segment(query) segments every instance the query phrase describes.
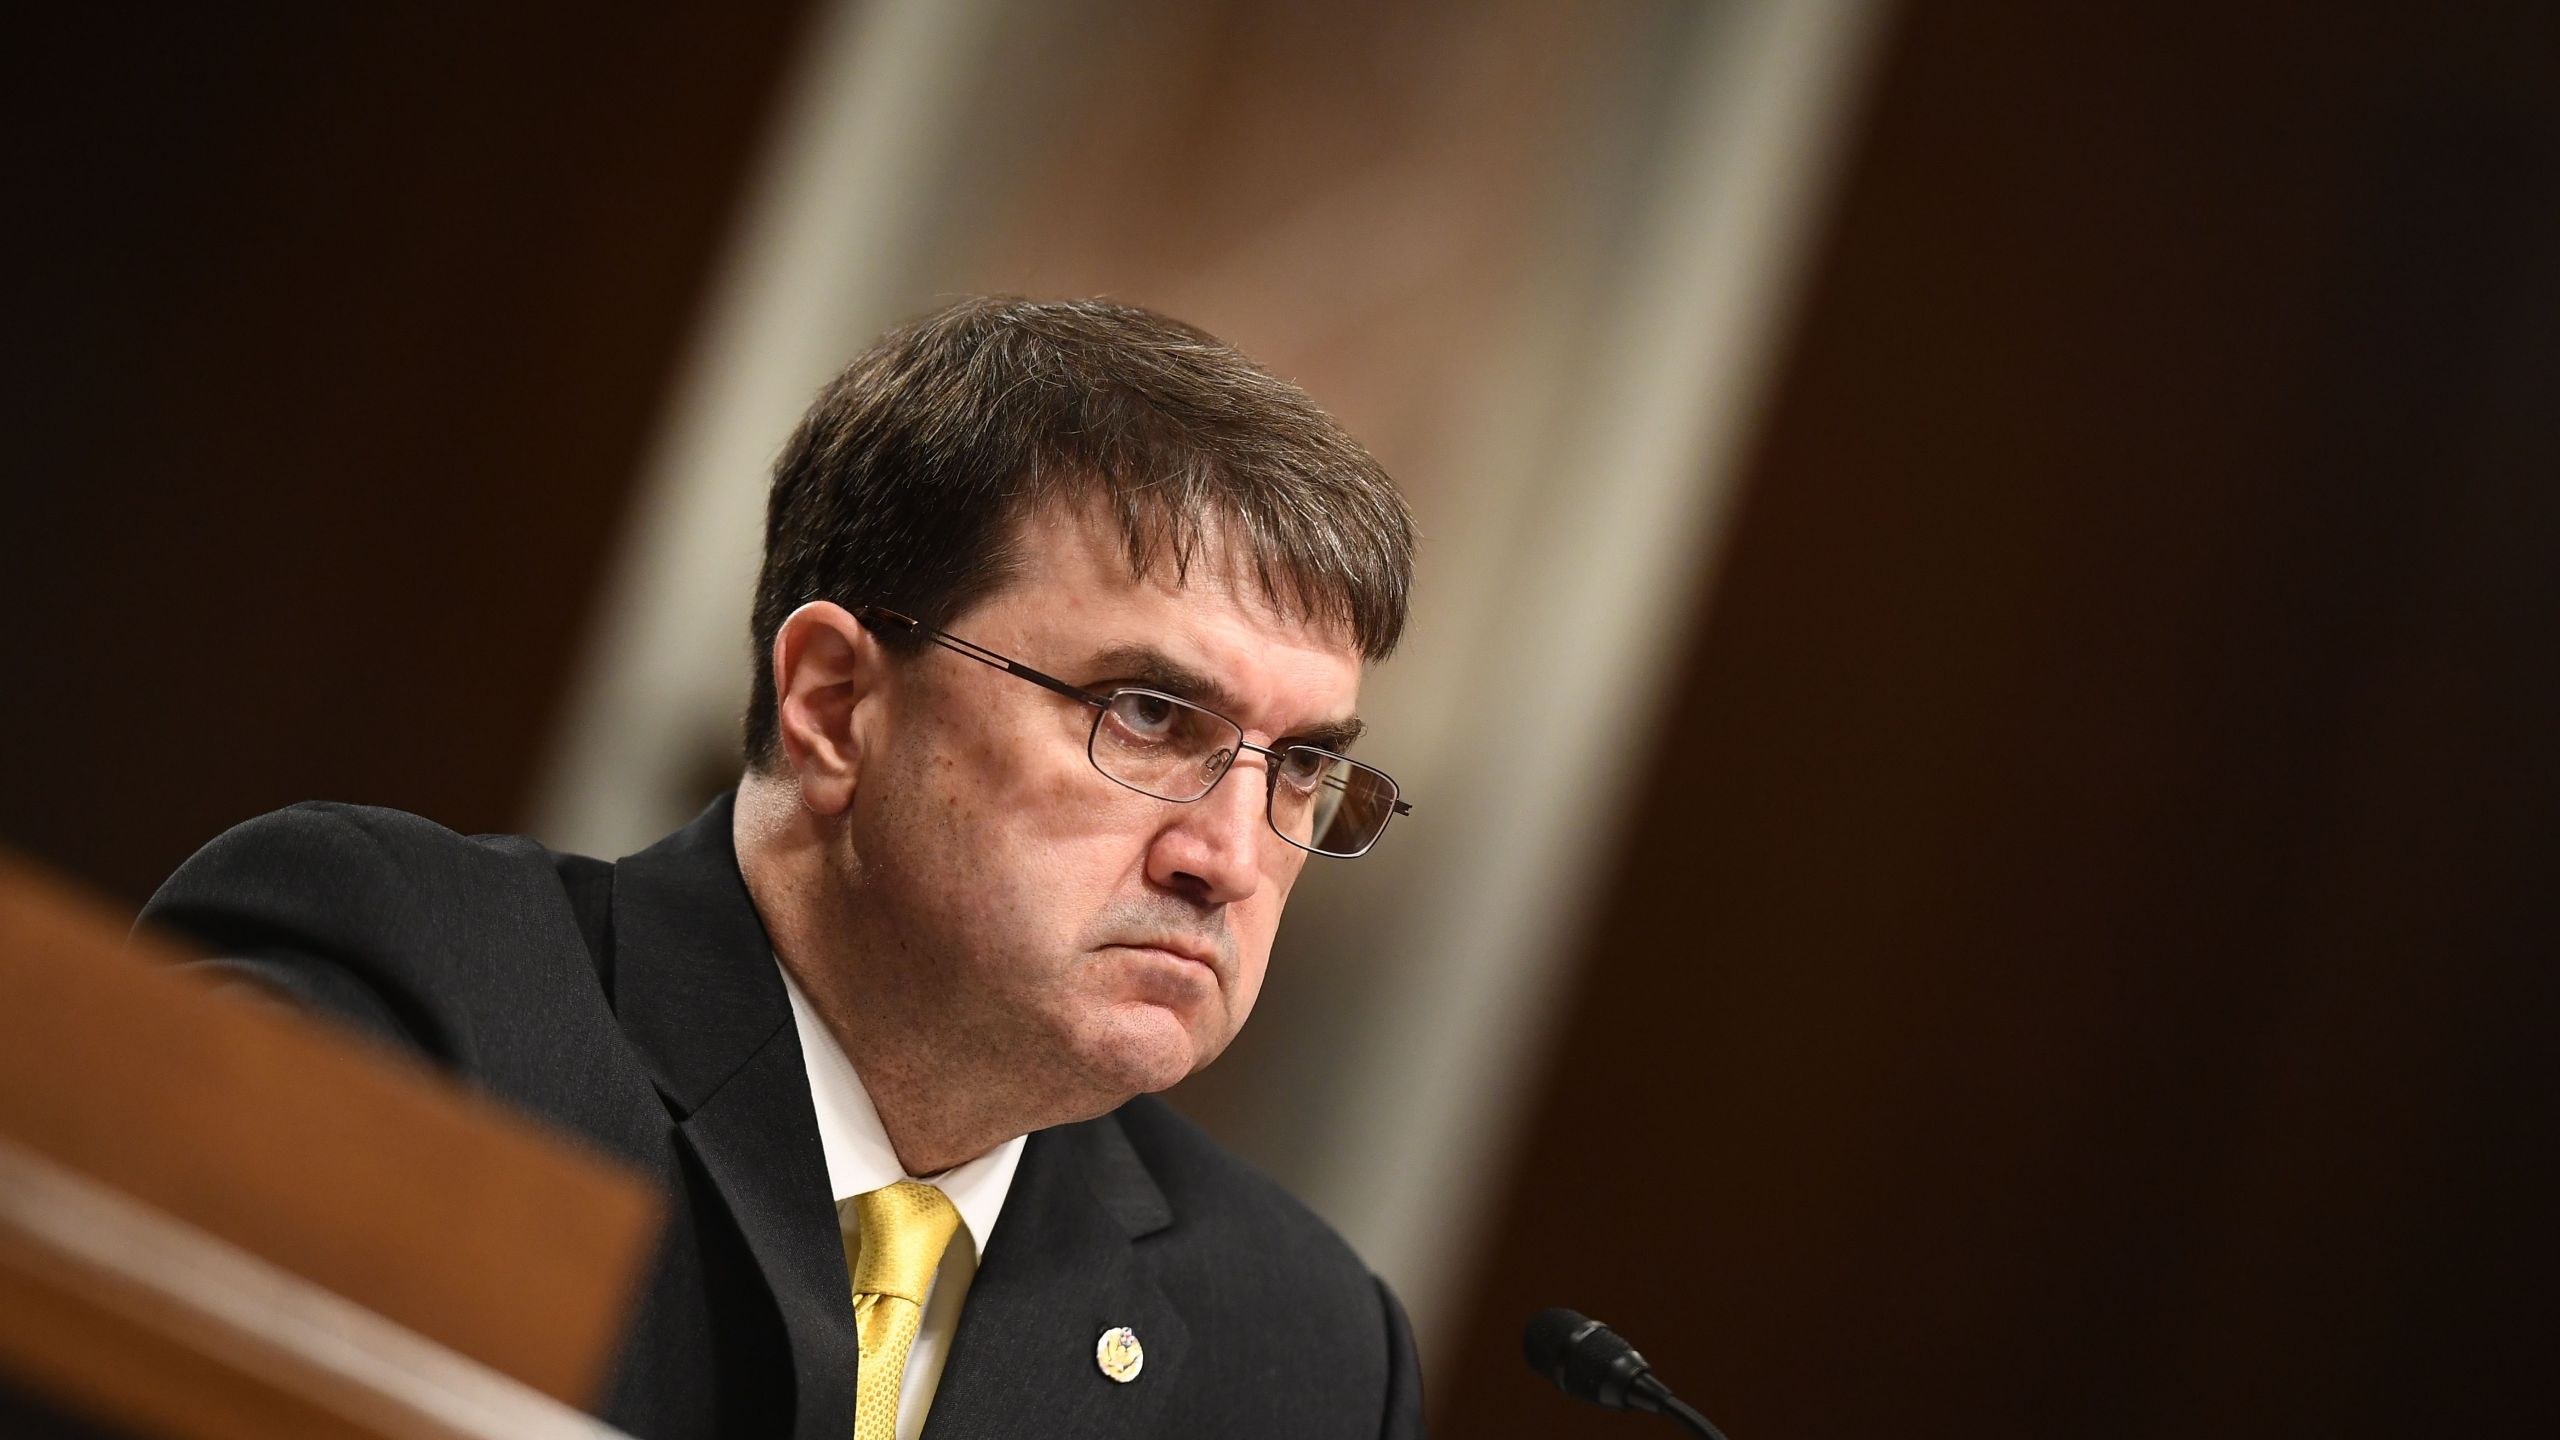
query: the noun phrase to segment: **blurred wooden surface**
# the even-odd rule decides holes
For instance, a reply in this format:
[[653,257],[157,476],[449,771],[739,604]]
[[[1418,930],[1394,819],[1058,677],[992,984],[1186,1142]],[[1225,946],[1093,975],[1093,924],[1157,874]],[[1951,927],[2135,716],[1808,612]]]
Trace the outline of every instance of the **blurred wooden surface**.
[[[156,1423],[155,1395],[192,1394],[199,1417],[260,1413],[244,1393],[386,1428],[297,1433],[485,1433],[473,1427],[416,1429],[402,1414],[431,1415],[478,1394],[502,1414],[558,1415],[538,1397],[585,1402],[608,1375],[626,1306],[654,1246],[659,1200],[621,1169],[397,1057],[280,1007],[207,987],[140,940],[128,950],[113,912],[0,855],[0,1188],[8,1193],[0,1367]],[[404,1402],[376,1381],[402,1377],[422,1390]],[[132,1265],[145,1252],[168,1263]]]
[[24,1411],[8,1379],[40,1391],[54,1412],[110,1417],[128,1432],[203,1440],[267,1440],[280,1436],[402,1440],[585,1440],[617,1434],[610,1427],[344,1299],[11,1143],[0,1139],[0,1428],[20,1422]]

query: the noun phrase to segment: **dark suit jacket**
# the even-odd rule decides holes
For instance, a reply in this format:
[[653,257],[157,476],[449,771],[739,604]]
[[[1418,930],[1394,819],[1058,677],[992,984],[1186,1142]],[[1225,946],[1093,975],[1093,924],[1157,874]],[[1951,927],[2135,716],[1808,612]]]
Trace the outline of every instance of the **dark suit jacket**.
[[[617,864],[558,854],[520,837],[464,837],[398,811],[302,805],[240,825],[198,853],[154,896],[144,918],[211,945],[222,966],[352,1022],[638,1167],[670,1196],[670,1224],[600,1413],[636,1435],[842,1439],[851,1434],[857,1349],[845,1263],[797,1035],[766,936],[737,869],[727,797],[680,832]],[[1339,1239],[1292,1198],[1151,1098],[1107,1116],[1032,1134],[964,1311],[926,1427],[929,1440],[1003,1436],[1404,1436],[1422,1432],[1414,1350],[1400,1307]],[[1125,1324],[1144,1345],[1144,1372],[1126,1385],[1104,1378],[1093,1357],[1101,1332]]]

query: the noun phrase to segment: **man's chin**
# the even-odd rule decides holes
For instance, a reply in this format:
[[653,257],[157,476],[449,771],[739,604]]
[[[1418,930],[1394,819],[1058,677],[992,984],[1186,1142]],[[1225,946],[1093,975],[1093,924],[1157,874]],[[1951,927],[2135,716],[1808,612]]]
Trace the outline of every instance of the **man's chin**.
[[1100,1087],[1123,1097],[1166,1090],[1206,1064],[1223,1045],[1205,1048],[1181,1015],[1162,1005],[1141,1002],[1117,1006],[1095,1032],[1082,1036],[1086,1070]]

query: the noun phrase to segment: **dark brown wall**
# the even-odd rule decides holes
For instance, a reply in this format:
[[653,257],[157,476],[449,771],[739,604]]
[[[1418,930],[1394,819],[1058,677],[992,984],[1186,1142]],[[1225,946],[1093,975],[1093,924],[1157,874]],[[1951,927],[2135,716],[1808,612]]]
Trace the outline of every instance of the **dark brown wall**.
[[786,54],[797,6],[274,6],[60,7],[14,26],[4,80],[17,185],[8,250],[13,355],[0,607],[1,762],[0,837],[132,899],[224,825],[298,798],[331,797],[404,805],[468,830],[516,823],[646,432]]
[[2465,1433],[2553,1433],[2560,1405],[2546,1379],[2554,960],[2560,953],[2560,407],[2560,29],[2547,7],[2071,6],[1917,4],[1896,33],[1733,547],[1584,955],[1584,975],[1454,1350],[1436,1358],[1437,1416],[1462,1436],[1670,1433],[1556,1398],[1516,1360],[1518,1324],[1539,1305],[1569,1303],[1617,1324],[1735,1436]]

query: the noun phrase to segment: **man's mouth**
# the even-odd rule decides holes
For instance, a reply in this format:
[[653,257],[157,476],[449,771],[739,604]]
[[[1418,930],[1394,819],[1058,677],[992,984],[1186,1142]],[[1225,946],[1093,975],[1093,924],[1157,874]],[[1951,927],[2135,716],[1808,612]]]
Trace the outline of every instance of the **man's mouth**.
[[1157,952],[1178,960],[1188,961],[1206,968],[1214,974],[1219,972],[1215,951],[1197,943],[1165,938],[1115,941],[1118,948]]

